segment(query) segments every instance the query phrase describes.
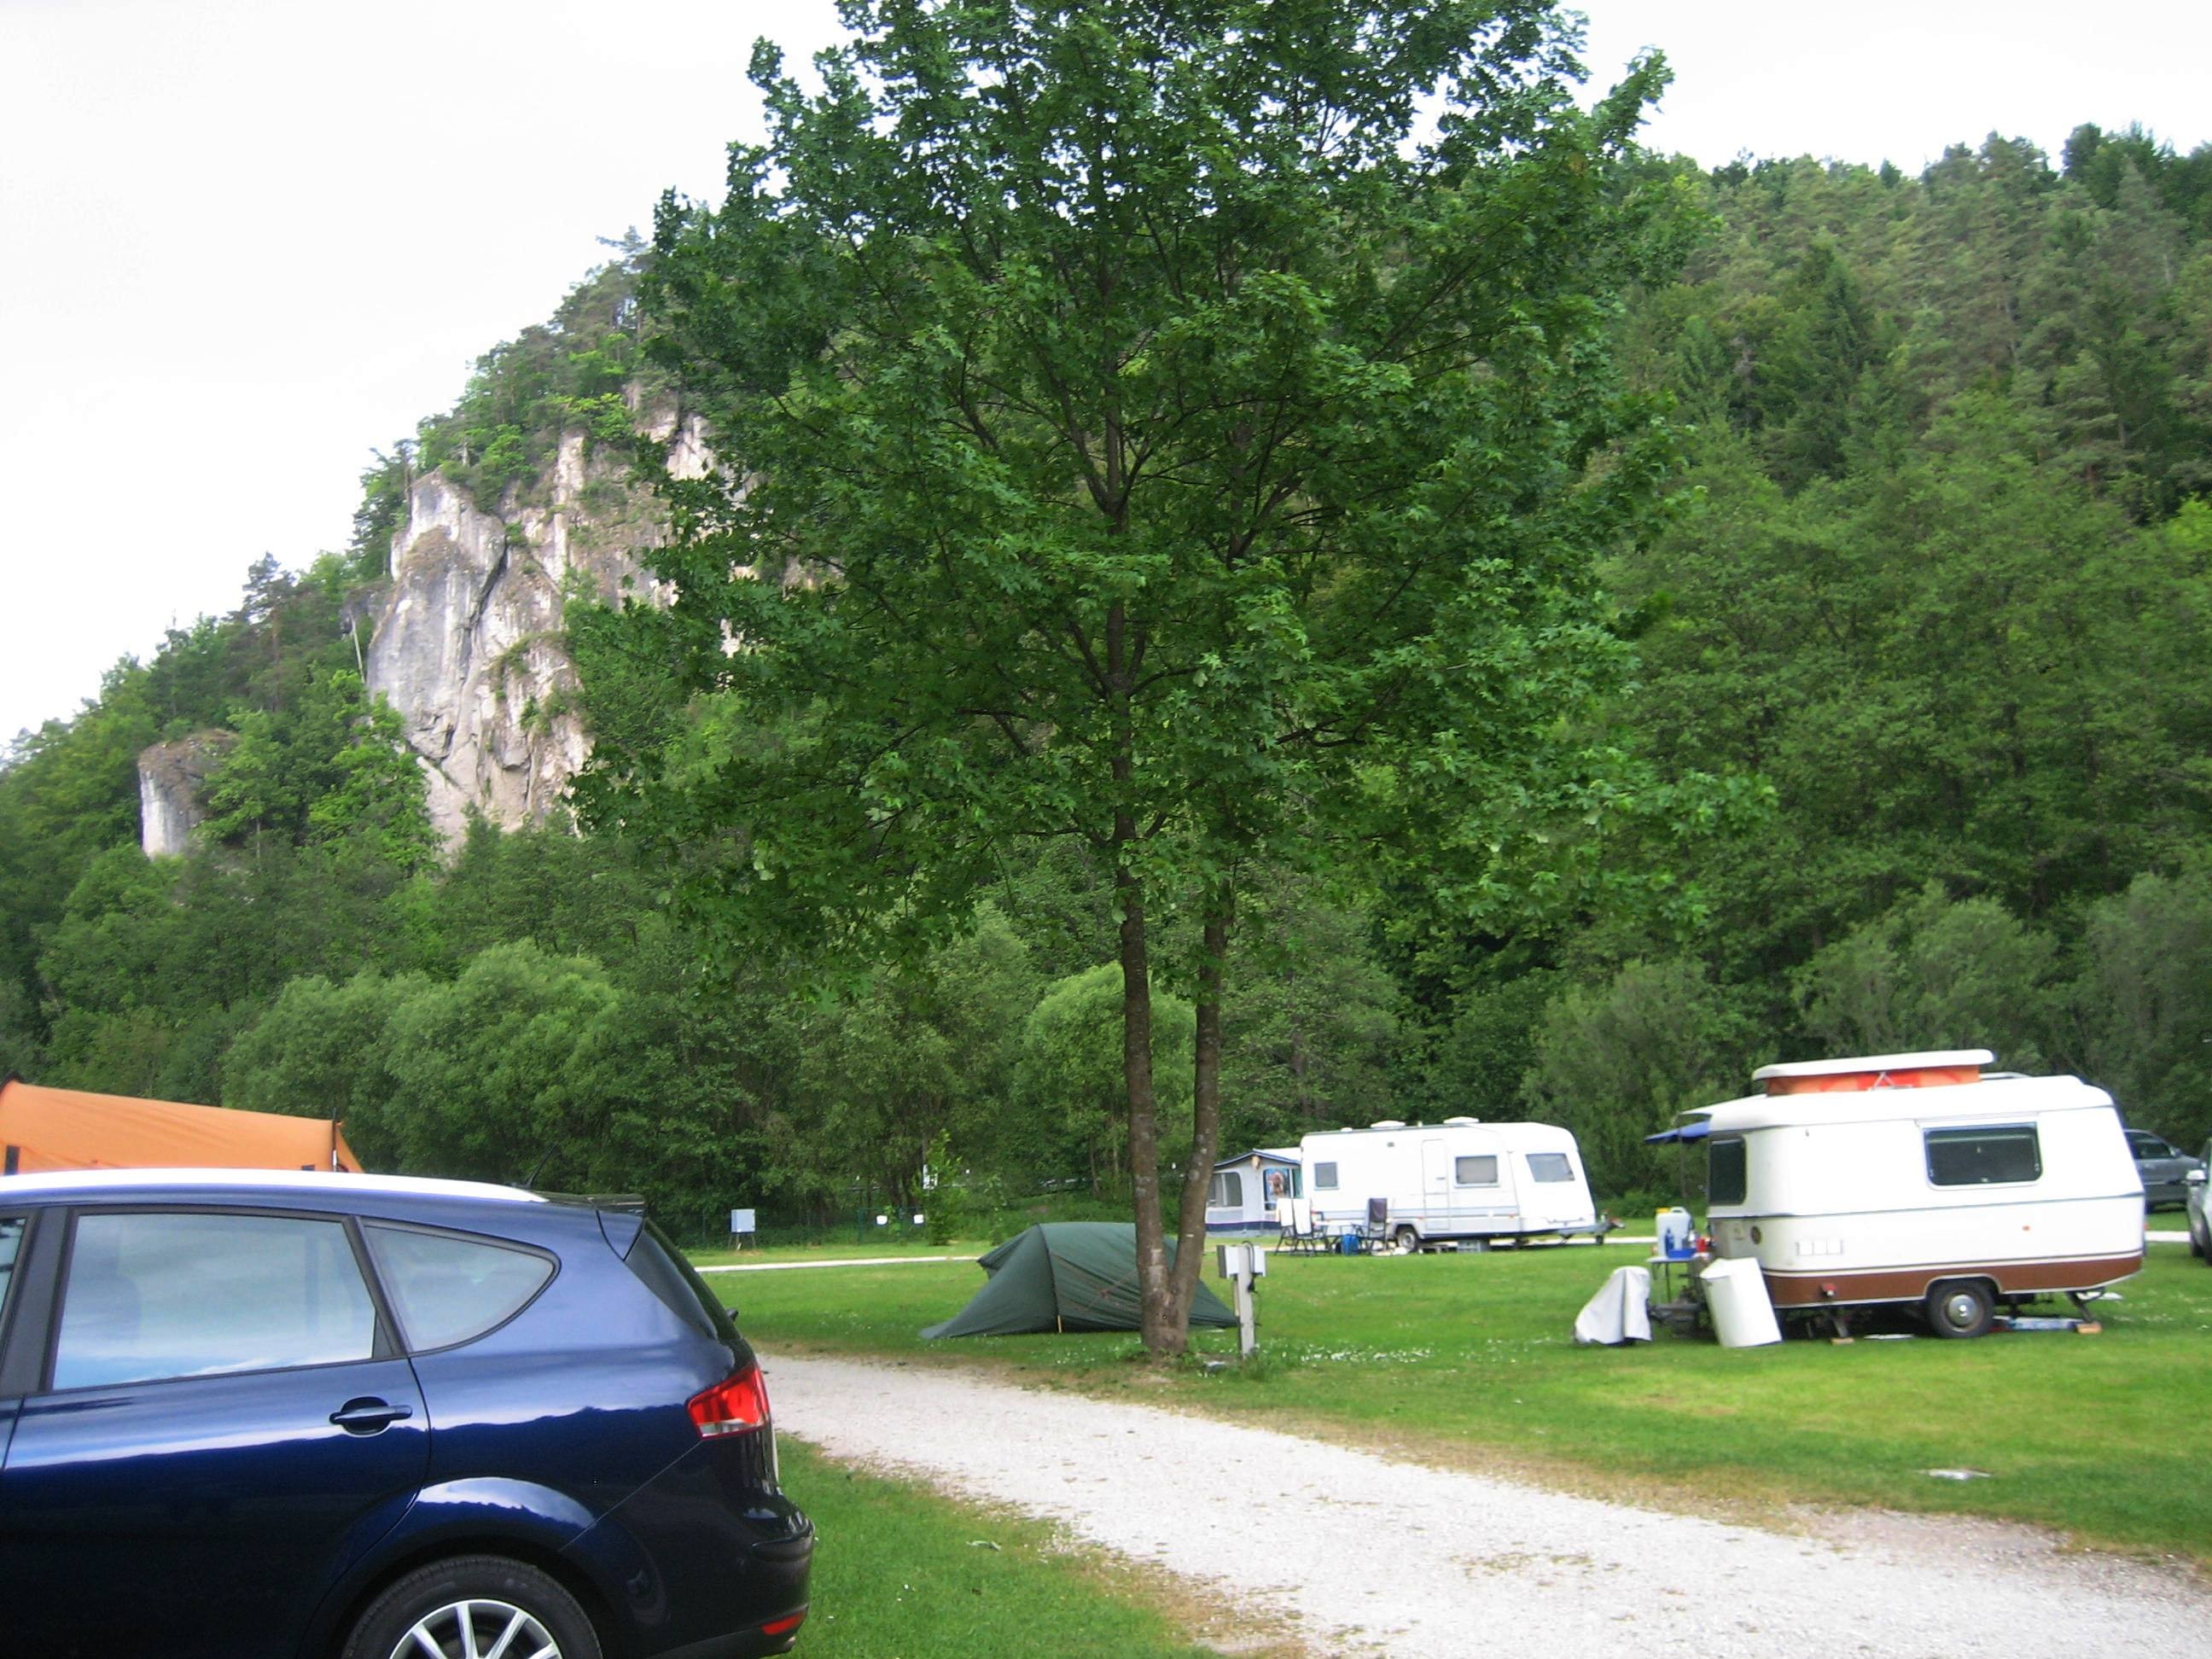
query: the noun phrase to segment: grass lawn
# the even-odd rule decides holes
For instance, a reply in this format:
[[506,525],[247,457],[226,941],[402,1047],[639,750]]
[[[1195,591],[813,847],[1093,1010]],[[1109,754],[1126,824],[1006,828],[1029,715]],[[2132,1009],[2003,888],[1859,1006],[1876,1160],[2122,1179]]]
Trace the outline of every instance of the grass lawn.
[[786,1435],[780,1440],[784,1481],[814,1519],[819,1536],[811,1582],[811,1613],[799,1648],[810,1659],[913,1659],[957,1652],[967,1659],[1033,1659],[1042,1654],[1138,1659],[1199,1659],[1217,1650],[1192,1645],[1177,1632],[1177,1620],[1200,1630],[1222,1615],[1217,1607],[1186,1605],[1191,1595],[1176,1580],[1111,1563],[1097,1552],[1065,1550],[1042,1522],[946,1500],[922,1486],[854,1471]]
[[[1044,1335],[921,1343],[916,1330],[955,1311],[983,1280],[972,1261],[714,1276],[753,1340],[774,1352],[871,1353],[1003,1370],[1025,1380],[1121,1394],[1601,1493],[1723,1511],[1803,1501],[1975,1513],[2055,1527],[2095,1543],[2212,1561],[2212,1499],[2194,1454],[2212,1408],[2212,1272],[2177,1245],[2159,1244],[2118,1304],[2105,1304],[2103,1334],[1996,1334],[1976,1340],[1805,1341],[1738,1352],[1663,1334],[1648,1347],[1578,1350],[1569,1339],[1574,1315],[1613,1267],[1644,1259],[1638,1247],[1353,1259],[1273,1256],[1261,1292],[1261,1363],[1217,1371],[1144,1365],[1133,1335]],[[1203,1354],[1234,1354],[1233,1333],[1203,1332],[1194,1345]],[[1929,1468],[1972,1468],[1992,1477],[1960,1483],[1929,1478]]]

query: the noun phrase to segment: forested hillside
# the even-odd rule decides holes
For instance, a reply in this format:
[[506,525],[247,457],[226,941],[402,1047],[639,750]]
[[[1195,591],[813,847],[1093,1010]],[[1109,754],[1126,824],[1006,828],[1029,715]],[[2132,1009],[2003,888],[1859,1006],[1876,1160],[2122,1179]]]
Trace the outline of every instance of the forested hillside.
[[[1752,1066],[1824,1053],[1986,1045],[2011,1069],[2069,1068],[2112,1090],[2132,1121],[2195,1142],[2212,1130],[2212,155],[2082,127],[2057,159],[2002,138],[1954,149],[1920,176],[1798,159],[1696,171],[1648,157],[1644,178],[1685,193],[1677,279],[1625,294],[1614,331],[1620,364],[1678,427],[1664,527],[1607,556],[1616,627],[1638,655],[1633,683],[1589,716],[1638,801],[1597,835],[1563,828],[1510,901],[1454,909],[1409,874],[1351,880],[1310,869],[1249,875],[1222,1067],[1227,1150],[1375,1117],[1539,1116],[1577,1129],[1600,1188],[1620,1195],[1672,1182],[1640,1142],[1680,1108],[1739,1093]],[[613,813],[508,835],[480,825],[450,862],[437,858],[413,763],[363,692],[349,617],[378,577],[410,470],[439,465],[480,499],[544,467],[564,426],[615,439],[654,322],[629,297],[651,252],[632,246],[552,321],[489,356],[458,406],[368,471],[356,544],[292,574],[256,565],[236,610],[173,634],[149,662],[119,664],[94,705],[15,742],[0,774],[0,1066],[47,1084],[342,1116],[370,1166],[645,1192],[679,1214],[750,1200],[782,1213],[919,1194],[922,1164],[968,1170],[967,1201],[1001,1208],[1052,1182],[1118,1200],[1126,1170],[1114,902],[1105,874],[1062,844],[1003,866],[977,893],[973,926],[894,961],[718,938],[665,907],[686,848],[627,836]],[[734,708],[685,702],[610,612],[574,607],[569,629],[589,719],[611,747],[666,763],[779,740]],[[138,851],[137,756],[149,744],[222,728],[198,852],[151,863]],[[1190,988],[1164,978],[1153,1036],[1162,1088],[1189,1088]]]

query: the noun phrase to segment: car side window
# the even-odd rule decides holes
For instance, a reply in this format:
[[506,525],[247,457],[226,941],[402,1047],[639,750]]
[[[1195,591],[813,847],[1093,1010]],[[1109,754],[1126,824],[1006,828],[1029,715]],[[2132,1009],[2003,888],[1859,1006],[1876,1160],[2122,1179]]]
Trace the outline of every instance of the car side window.
[[23,1217],[0,1217],[0,1319],[4,1319],[15,1265],[19,1257],[27,1224]]
[[410,1350],[419,1352],[451,1346],[483,1334],[519,1312],[553,1276],[554,1263],[534,1251],[475,1236],[366,1224],[364,1230],[374,1262]]
[[335,1219],[216,1212],[132,1212],[81,1214],[76,1220],[63,1292],[52,1386],[62,1389],[366,1360],[375,1350],[375,1310],[342,1223]]

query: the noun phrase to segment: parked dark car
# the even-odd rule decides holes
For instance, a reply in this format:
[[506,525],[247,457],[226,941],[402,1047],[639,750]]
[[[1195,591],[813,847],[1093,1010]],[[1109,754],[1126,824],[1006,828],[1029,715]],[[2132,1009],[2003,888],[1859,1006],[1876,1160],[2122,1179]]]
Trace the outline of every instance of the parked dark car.
[[2185,1177],[2190,1170],[2204,1169],[2204,1161],[2187,1156],[2154,1133],[2130,1128],[2125,1133],[2144,1188],[2146,1210],[2183,1206],[2185,1201]]
[[716,1298],[641,1214],[483,1185],[334,1174],[207,1170],[100,1172],[0,1178],[0,1649],[39,1659],[145,1655],[388,1659],[502,1654],[508,1659],[714,1659],[787,1651],[805,1613],[813,1529],[780,1489],[769,1405],[757,1359]]

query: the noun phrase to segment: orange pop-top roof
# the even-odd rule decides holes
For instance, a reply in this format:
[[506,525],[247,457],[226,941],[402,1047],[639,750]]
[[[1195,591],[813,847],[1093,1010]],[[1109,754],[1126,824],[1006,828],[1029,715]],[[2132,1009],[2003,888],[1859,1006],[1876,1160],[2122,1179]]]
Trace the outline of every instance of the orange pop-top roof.
[[1983,1066],[1991,1063],[1995,1056],[1986,1048],[1916,1053],[1770,1065],[1753,1072],[1753,1081],[1763,1084],[1767,1096],[1942,1086],[1978,1082]]
[[0,1142],[9,1174],[76,1169],[165,1167],[229,1167],[361,1171],[362,1166],[335,1121],[40,1087],[11,1077],[0,1085]]

